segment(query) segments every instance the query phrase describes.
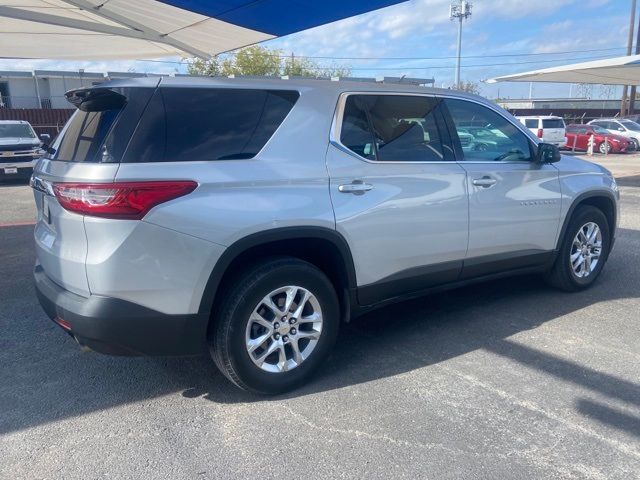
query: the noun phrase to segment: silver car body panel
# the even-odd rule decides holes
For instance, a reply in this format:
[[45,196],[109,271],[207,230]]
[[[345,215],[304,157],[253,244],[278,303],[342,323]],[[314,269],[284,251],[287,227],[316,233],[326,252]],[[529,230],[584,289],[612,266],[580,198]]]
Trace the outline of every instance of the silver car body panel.
[[[82,296],[98,295],[124,299],[167,314],[197,313],[211,271],[227,249],[248,236],[283,227],[318,227],[337,232],[346,239],[354,260],[358,286],[369,285],[415,267],[459,261],[472,257],[522,250],[553,250],[572,200],[586,191],[612,191],[614,185],[604,169],[566,156],[556,166],[506,163],[488,165],[482,162],[369,162],[349,151],[336,140],[342,93],[429,95],[457,98],[482,104],[505,116],[535,143],[535,137],[511,115],[486,99],[464,93],[410,86],[316,80],[163,78],[159,86],[194,88],[262,88],[300,91],[300,99],[268,142],[254,158],[241,160],[103,164],[40,160],[34,174],[43,188],[33,189],[39,212],[36,230],[37,256],[47,275],[60,286]],[[64,210],[47,191],[47,184],[63,181],[106,182],[166,179],[195,180],[199,185],[191,194],[154,207],[142,221],[101,219],[81,216]],[[501,182],[493,188],[478,193],[470,182],[476,175],[494,175]],[[363,196],[340,191],[340,187],[356,180],[373,185]],[[155,87],[158,79],[130,79],[131,86]]]

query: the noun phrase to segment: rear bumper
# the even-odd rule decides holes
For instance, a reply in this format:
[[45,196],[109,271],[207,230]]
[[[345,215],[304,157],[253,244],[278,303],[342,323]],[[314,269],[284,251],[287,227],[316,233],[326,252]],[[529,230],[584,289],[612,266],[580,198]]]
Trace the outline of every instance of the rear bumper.
[[34,276],[36,290],[41,306],[49,317],[60,325],[59,319],[63,320],[66,326],[65,330],[73,336],[80,344],[100,353],[115,355],[154,355],[158,356],[197,355],[206,351],[206,330],[209,316],[200,314],[169,315],[123,300],[100,296],[82,297],[65,290],[48,278],[40,265],[35,265]]

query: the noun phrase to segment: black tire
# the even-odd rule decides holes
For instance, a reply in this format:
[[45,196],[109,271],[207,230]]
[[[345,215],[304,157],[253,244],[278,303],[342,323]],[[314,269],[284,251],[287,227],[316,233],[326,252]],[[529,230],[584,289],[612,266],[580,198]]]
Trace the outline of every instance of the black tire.
[[[549,284],[555,287],[568,292],[575,292],[590,287],[595,281],[601,272],[607,260],[610,248],[610,229],[606,217],[601,210],[593,206],[585,205],[577,208],[570,220],[559,250],[558,256],[552,268],[546,275],[546,279]],[[600,229],[602,237],[602,248],[599,260],[593,271],[585,277],[579,277],[572,268],[570,259],[573,242],[580,229],[589,222],[597,224]]]
[[612,147],[610,143],[608,142],[601,142],[598,147],[598,151],[602,154],[607,154],[611,153],[612,149]]
[[[277,394],[293,389],[306,381],[328,356],[337,336],[340,319],[340,311],[338,299],[334,288],[327,276],[312,264],[290,257],[274,257],[263,262],[235,277],[234,284],[224,294],[224,299],[214,319],[215,323],[210,333],[209,344],[211,356],[222,373],[233,383],[242,389],[263,394]],[[277,289],[289,285],[301,286],[314,294],[321,308],[323,320],[321,333],[317,343],[306,359],[289,371],[273,373],[262,370],[251,359],[245,343],[245,334],[250,315],[266,295]]]

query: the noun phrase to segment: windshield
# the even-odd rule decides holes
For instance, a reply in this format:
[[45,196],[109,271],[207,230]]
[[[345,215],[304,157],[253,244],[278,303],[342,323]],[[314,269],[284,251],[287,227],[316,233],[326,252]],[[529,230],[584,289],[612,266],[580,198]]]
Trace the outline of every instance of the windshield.
[[607,130],[601,127],[597,126],[593,126],[593,129],[594,133],[604,135],[608,135],[610,132]]
[[636,131],[640,131],[640,124],[637,123],[629,120],[624,120],[619,122],[629,130]]
[[34,132],[28,124],[21,124],[17,123],[15,124],[0,124],[0,138],[36,138]]

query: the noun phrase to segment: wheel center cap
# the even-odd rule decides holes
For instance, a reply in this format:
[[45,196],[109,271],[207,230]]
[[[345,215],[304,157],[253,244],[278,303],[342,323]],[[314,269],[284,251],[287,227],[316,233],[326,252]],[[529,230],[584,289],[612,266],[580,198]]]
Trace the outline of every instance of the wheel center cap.
[[276,331],[282,335],[284,335],[288,334],[290,329],[288,323],[284,323],[280,325],[280,327]]

